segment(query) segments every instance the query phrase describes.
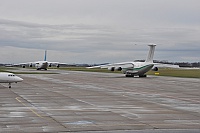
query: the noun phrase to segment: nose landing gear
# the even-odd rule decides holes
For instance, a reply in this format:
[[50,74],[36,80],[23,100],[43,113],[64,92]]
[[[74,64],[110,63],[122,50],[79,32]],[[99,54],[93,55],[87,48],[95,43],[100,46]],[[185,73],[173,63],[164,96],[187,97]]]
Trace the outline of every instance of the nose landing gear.
[[11,83],[9,83],[9,88],[11,88]]

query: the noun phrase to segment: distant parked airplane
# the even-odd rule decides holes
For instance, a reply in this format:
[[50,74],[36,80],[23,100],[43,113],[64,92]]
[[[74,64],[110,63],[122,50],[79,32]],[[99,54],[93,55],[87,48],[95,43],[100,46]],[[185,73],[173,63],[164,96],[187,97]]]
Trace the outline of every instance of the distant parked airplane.
[[27,66],[31,67],[36,66],[34,67],[38,70],[43,70],[41,69],[47,70],[48,67],[55,66],[58,68],[59,68],[61,64],[67,64],[65,63],[53,62],[49,62],[45,59],[47,59],[47,52],[45,49],[44,61],[37,61],[33,62],[21,63],[13,65],[15,66],[22,66],[24,68]]
[[11,88],[11,83],[15,83],[23,81],[23,79],[19,77],[12,73],[2,72],[0,72],[0,83],[8,83],[9,84],[9,88]]

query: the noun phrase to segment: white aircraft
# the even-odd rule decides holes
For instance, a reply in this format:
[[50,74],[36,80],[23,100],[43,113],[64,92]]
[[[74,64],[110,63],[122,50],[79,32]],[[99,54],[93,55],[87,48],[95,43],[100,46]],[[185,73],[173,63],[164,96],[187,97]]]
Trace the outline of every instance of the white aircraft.
[[2,72],[0,72],[0,83],[8,83],[9,84],[9,88],[11,88],[11,83],[15,83],[23,81],[23,79],[19,77],[12,73]]
[[146,60],[144,61],[146,62],[126,62],[110,64],[97,66],[89,67],[87,68],[108,68],[108,70],[113,71],[122,71],[126,76],[127,77],[132,77],[137,76],[142,77],[146,77],[146,74],[145,73],[152,69],[152,70],[157,71],[158,71],[158,67],[154,67],[155,63],[153,63],[153,58],[156,44],[149,44],[150,48],[149,53]]
[[53,62],[49,62],[45,59],[47,59],[47,52],[45,49],[45,52],[44,61],[39,61],[33,62],[23,63],[13,65],[15,66],[22,66],[24,69],[26,66],[33,67],[33,66],[38,70],[43,70],[41,69],[47,70],[48,67],[57,66],[55,67],[59,68],[61,64],[67,64],[65,63]]

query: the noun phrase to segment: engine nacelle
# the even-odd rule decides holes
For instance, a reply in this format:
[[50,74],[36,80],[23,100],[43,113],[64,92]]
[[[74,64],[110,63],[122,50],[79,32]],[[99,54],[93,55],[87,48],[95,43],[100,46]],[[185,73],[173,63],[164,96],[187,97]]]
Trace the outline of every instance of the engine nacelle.
[[25,65],[22,65],[22,68],[25,68]]
[[60,67],[59,64],[55,67],[59,68]]
[[113,71],[121,71],[123,69],[120,67],[109,67],[108,70]]
[[109,67],[108,70],[113,71],[115,70],[115,67]]
[[50,67],[53,65],[51,64],[47,65]]
[[121,67],[115,67],[114,70],[119,71],[123,70],[122,69]]
[[29,67],[33,67],[32,63],[31,65],[30,63]]
[[155,67],[151,69],[154,71],[158,71],[158,67]]

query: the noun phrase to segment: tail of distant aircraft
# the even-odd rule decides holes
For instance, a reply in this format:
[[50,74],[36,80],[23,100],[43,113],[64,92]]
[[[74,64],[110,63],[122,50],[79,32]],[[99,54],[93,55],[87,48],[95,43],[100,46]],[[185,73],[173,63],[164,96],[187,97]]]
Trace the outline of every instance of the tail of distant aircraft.
[[150,44],[147,46],[150,46],[149,52],[147,58],[145,62],[152,62],[153,64],[153,58],[156,44]]
[[47,61],[47,50],[45,50],[44,61]]

